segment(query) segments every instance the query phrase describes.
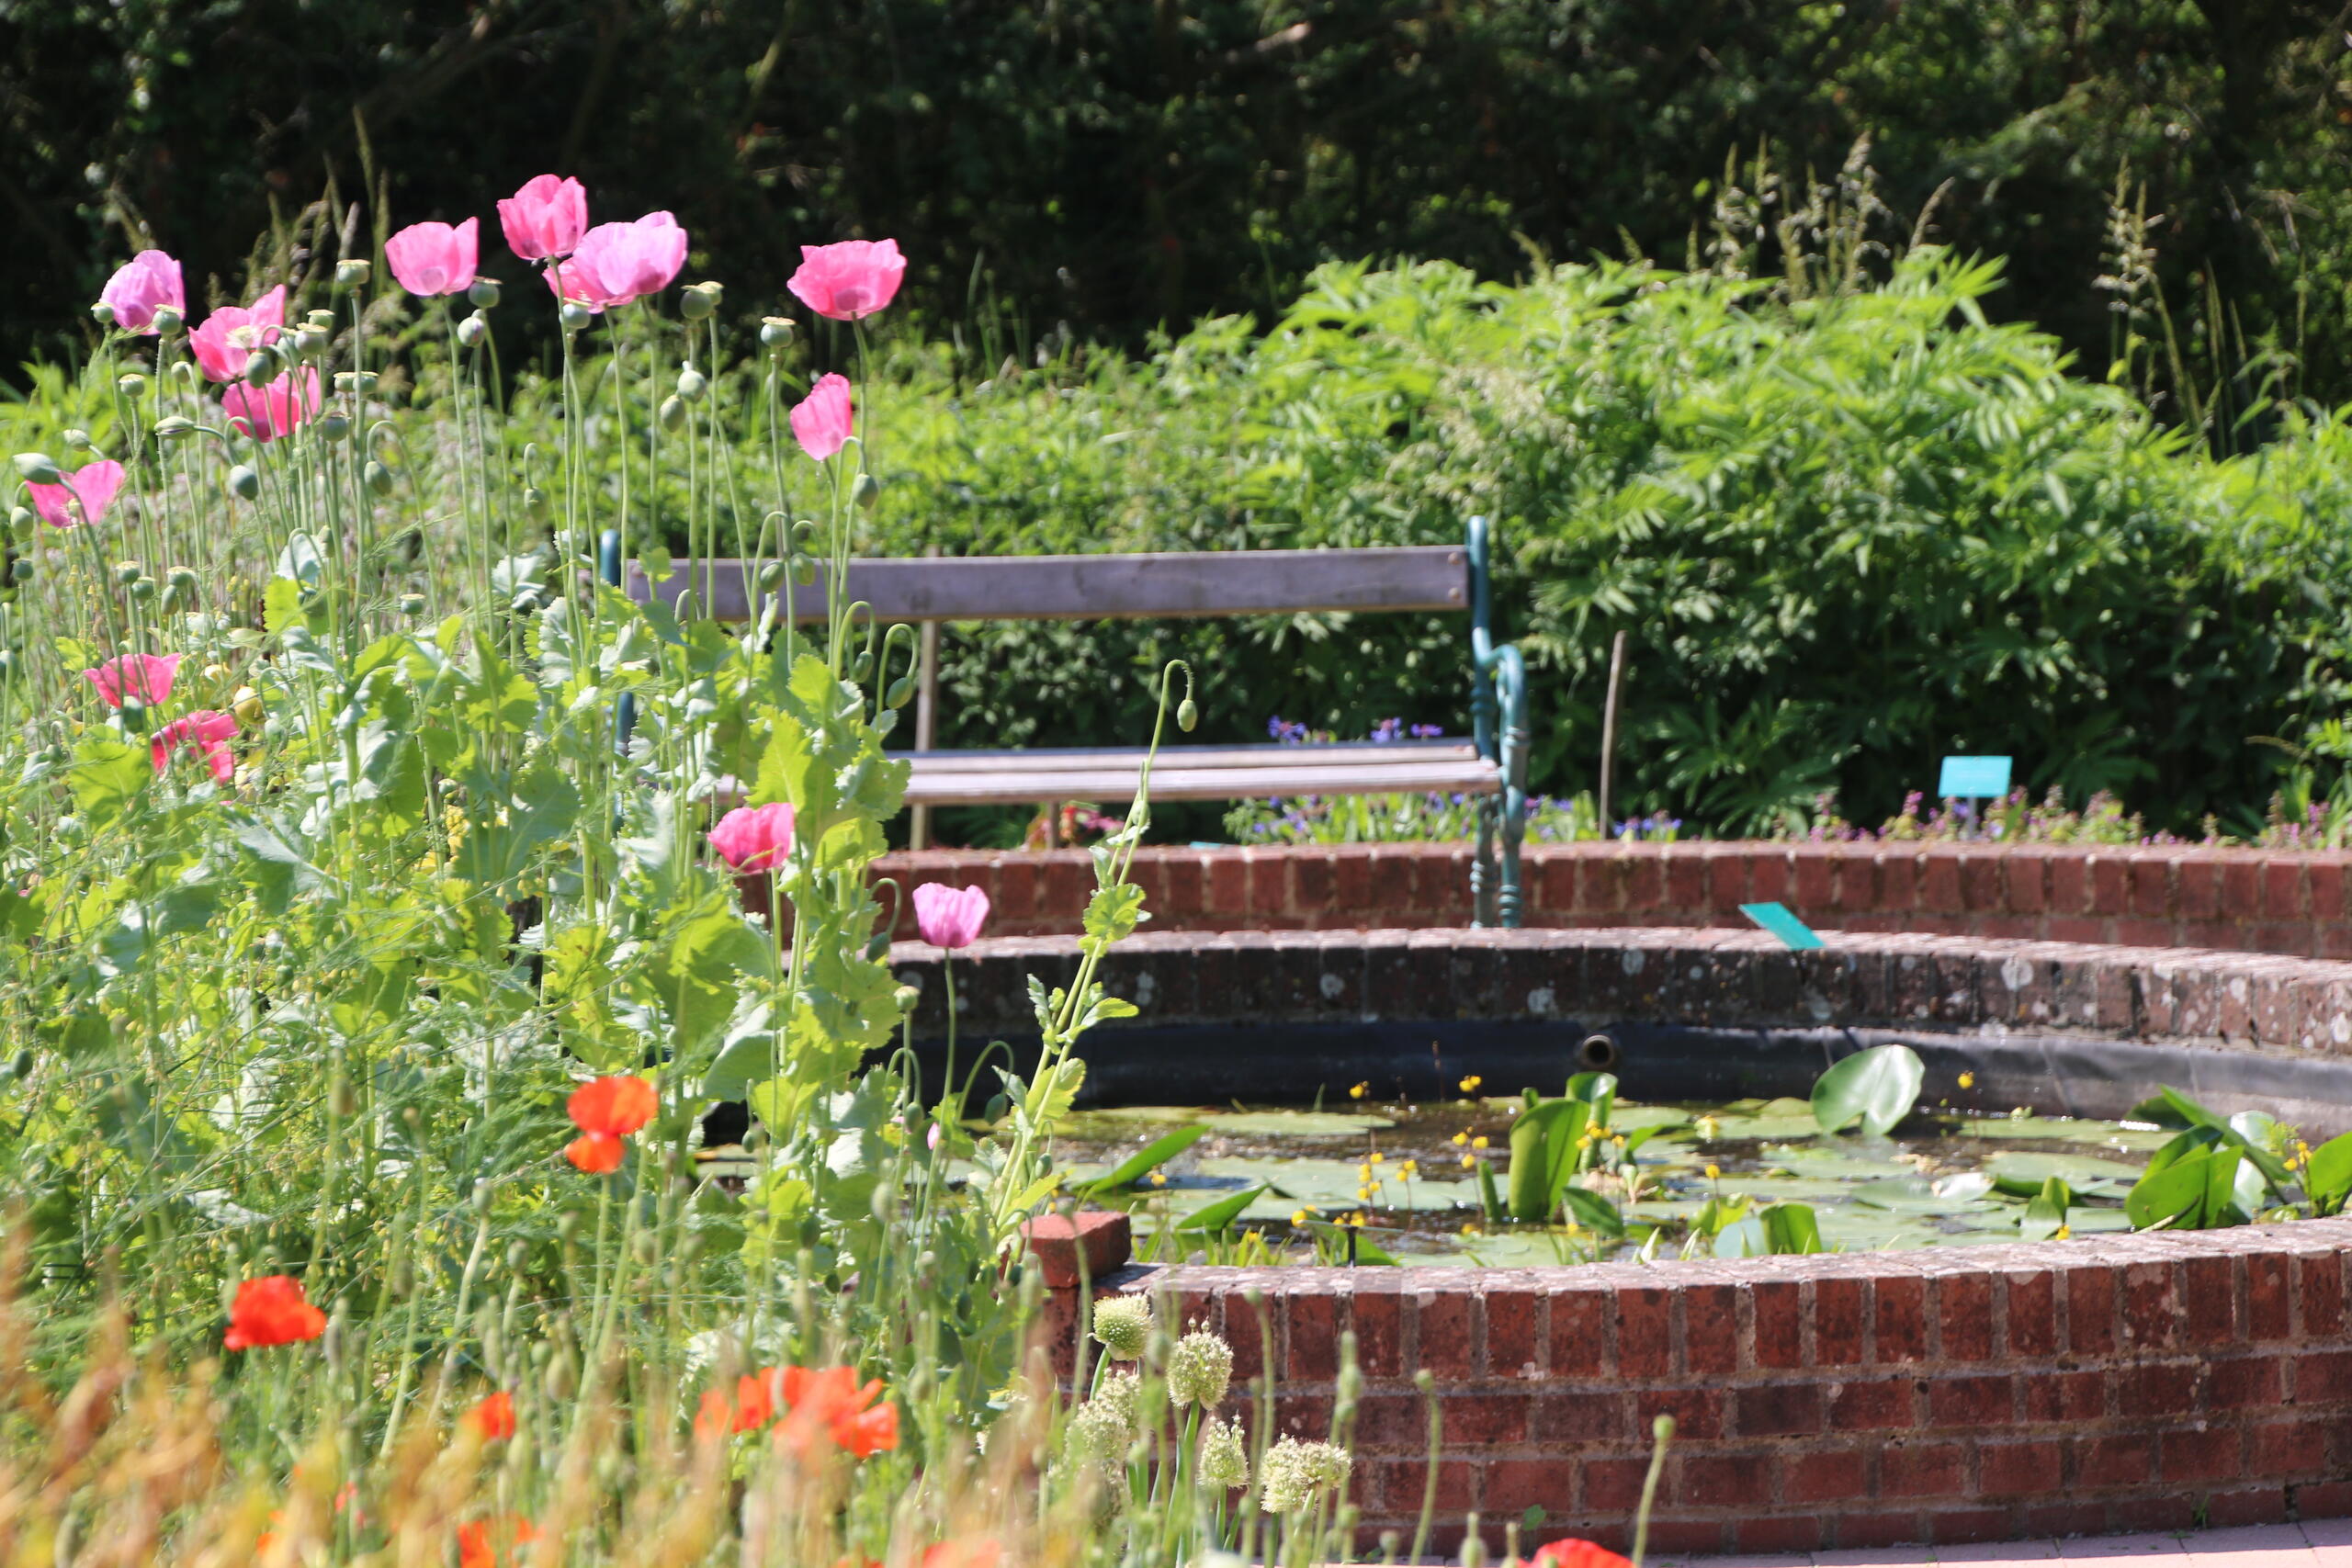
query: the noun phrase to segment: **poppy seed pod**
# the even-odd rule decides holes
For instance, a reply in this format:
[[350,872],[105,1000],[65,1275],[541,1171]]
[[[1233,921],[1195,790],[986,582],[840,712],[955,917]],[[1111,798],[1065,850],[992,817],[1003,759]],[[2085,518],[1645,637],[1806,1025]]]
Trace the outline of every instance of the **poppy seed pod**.
[[684,422],[687,412],[685,404],[679,397],[673,395],[664,399],[658,407],[657,417],[662,428],[666,430],[677,430]]
[[312,328],[304,328],[293,334],[292,340],[297,356],[302,358],[314,358],[322,354],[330,343],[329,333]]
[[239,464],[232,468],[226,479],[226,487],[232,494],[247,501],[257,499],[261,488],[257,472],[247,465]]
[[10,531],[20,539],[28,539],[36,533],[39,521],[38,514],[27,507],[18,506],[12,508],[9,516]]
[[477,276],[468,288],[468,300],[479,309],[485,310],[493,308],[500,302],[500,286],[494,279]]
[[871,511],[878,502],[882,490],[879,481],[870,472],[859,474],[852,488],[852,499],[861,508]]
[[15,456],[15,463],[21,479],[29,484],[52,486],[63,483],[63,477],[54,460],[44,453],[19,453]]
[[479,315],[470,315],[460,321],[456,329],[456,339],[461,346],[470,349],[478,346],[487,334],[487,322]]
[[771,350],[779,351],[790,344],[795,334],[795,324],[792,319],[770,316],[763,319],[759,334],[761,343]]
[[413,616],[419,615],[424,612],[426,605],[424,594],[411,592],[402,595],[400,601],[400,607],[402,614]]
[[152,601],[157,593],[157,584],[153,579],[141,577],[128,584],[129,592],[133,600],[142,604]]
[[114,306],[101,299],[91,306],[91,313],[95,321],[102,326],[113,326],[116,322],[117,317]]
[[696,321],[707,319],[715,310],[717,300],[713,296],[703,291],[707,288],[716,288],[712,285],[695,285],[684,290],[680,297],[680,309],[682,316],[687,321]]
[[144,397],[149,389],[147,377],[136,372],[124,373],[118,379],[118,389],[122,395],[135,400]]
[[277,371],[277,355],[266,350],[256,350],[248,355],[241,377],[248,386],[258,388],[265,386],[275,378]]
[[336,373],[334,380],[338,392],[365,396],[371,392],[377,385],[378,378],[375,373],[347,371]]
[[371,270],[371,264],[364,259],[347,259],[338,263],[334,270],[334,285],[339,290],[357,288],[368,282]]
[[333,311],[322,308],[308,311],[305,320],[306,325],[310,330],[330,333],[335,326],[335,318]]
[[346,416],[339,412],[329,412],[322,417],[318,423],[318,427],[322,436],[331,441],[341,441],[349,434],[350,422]]
[[35,575],[34,564],[29,558],[18,558],[9,564],[9,581],[14,585],[21,585],[31,581]]
[[561,305],[559,314],[560,327],[568,333],[576,333],[585,327],[593,319],[593,314],[586,307],[574,301],[568,300]]
[[176,335],[184,329],[184,319],[182,310],[167,304],[156,308],[152,324],[156,333],[165,337]]
[[707,395],[708,388],[707,378],[690,364],[682,367],[676,381],[677,395],[691,403],[699,402]]

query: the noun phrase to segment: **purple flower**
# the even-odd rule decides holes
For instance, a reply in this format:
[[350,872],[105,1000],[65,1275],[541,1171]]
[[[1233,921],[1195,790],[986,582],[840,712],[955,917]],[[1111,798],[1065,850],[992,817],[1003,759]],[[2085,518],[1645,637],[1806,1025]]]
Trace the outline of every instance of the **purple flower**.
[[1412,738],[1418,739],[1425,739],[1442,738],[1445,733],[1442,727],[1435,725],[1416,724],[1410,727],[1409,732]]
[[1403,728],[1403,721],[1396,716],[1377,722],[1370,737],[1374,743],[1386,743],[1395,741],[1399,738]]

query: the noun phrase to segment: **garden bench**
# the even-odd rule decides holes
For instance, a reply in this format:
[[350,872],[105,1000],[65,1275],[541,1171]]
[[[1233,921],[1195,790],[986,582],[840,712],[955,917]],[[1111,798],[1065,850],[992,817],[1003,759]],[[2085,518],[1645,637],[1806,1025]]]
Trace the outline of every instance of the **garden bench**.
[[[1471,881],[1477,923],[1519,926],[1522,911],[1519,855],[1525,824],[1526,675],[1519,649],[1492,640],[1487,520],[1471,518],[1464,546],[1142,554],[855,559],[848,566],[847,592],[878,622],[923,625],[914,750],[894,753],[912,764],[906,798],[921,822],[927,807],[1089,800],[1109,805],[1133,799],[1146,753],[1142,749],[1103,748],[933,751],[936,625],[944,622],[1218,616],[1312,613],[1467,612],[1471,617],[1473,739],[1316,745],[1162,746],[1150,773],[1151,795],[1162,800],[1432,793],[1481,796]],[[658,585],[629,561],[625,591],[641,604],[652,594],[672,604],[689,587],[716,619],[742,622],[760,612],[747,585],[758,578],[741,559],[681,560]],[[794,589],[793,612],[803,622],[829,614],[824,582]],[[607,582],[623,582],[617,536],[606,535],[601,565]]]

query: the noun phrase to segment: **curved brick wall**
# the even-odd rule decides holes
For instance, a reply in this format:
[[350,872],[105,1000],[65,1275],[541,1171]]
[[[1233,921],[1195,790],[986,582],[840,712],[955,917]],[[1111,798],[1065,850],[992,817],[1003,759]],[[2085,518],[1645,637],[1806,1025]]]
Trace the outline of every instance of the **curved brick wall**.
[[1680,1427],[1654,1517],[1653,1547],[1663,1551],[1763,1552],[2256,1523],[2352,1514],[2352,1359],[2344,1316],[2352,1219],[2219,1232],[1899,1253],[1531,1269],[1128,1269],[1117,1288],[1167,1293],[1175,1317],[1213,1325],[1235,1344],[1238,1375],[1273,1371],[1280,1429],[1317,1437],[1329,1431],[1340,1333],[1355,1332],[1363,1377],[1356,1488],[1369,1543],[1382,1529],[1411,1529],[1426,1483],[1426,1412],[1413,1376],[1427,1369],[1442,1405],[1445,1438],[1439,1480],[1442,1549],[1459,1543],[1465,1512],[1480,1511],[1498,1547],[1502,1521],[1539,1504],[1549,1517],[1534,1540],[1577,1534],[1624,1548],[1656,1415],[1671,1413]]
[[[2346,877],[2352,853],[2049,845],[1789,844],[1735,843],[1530,845],[1526,852],[1527,924],[1571,927],[1736,924],[1741,902],[1783,901],[1816,928],[2250,951],[2352,959],[2352,916]],[[1135,869],[1159,930],[1387,929],[1468,924],[1467,849],[1446,845],[1369,845],[1223,850],[1144,849]],[[948,851],[886,856],[876,874],[988,886],[998,935],[1070,933],[1093,884],[1090,860],[1080,850],[1039,853]]]
[[[2345,1335],[2352,1218],[2219,1231],[1875,1254],[1521,1269],[1125,1268],[1102,1287],[1169,1292],[1175,1318],[1213,1325],[1233,1341],[1243,1375],[1272,1373],[1283,1429],[1320,1436],[1330,1421],[1341,1335],[1355,1334],[1364,1382],[1357,1430],[1366,1536],[1412,1526],[1427,1475],[1419,1371],[1433,1377],[1445,1424],[1438,1491],[1449,1551],[1475,1509],[1499,1542],[1501,1522],[1540,1504],[1550,1520],[1537,1537],[1578,1534],[1623,1546],[1645,1464],[1647,1423],[1670,1412],[1680,1426],[1653,1535],[1661,1551],[1758,1552],[2177,1528],[2352,1515],[2352,1345]],[[1990,1048],[2010,1031],[2080,1040],[2138,1040],[2201,1057],[2311,1064],[2352,1055],[2352,963],[2173,950],[1838,932],[1820,952],[1789,953],[1756,931],[1672,930],[1152,933],[1115,949],[1102,977],[1143,1010],[1125,1030],[1272,1025],[1260,1055],[1288,1050],[1281,1027],[1352,1020],[1615,1018],[1727,1024],[1911,1025],[1962,1050]],[[1064,985],[1076,968],[1069,939],[1003,939],[978,943],[957,958],[965,1039],[1028,1032],[1024,976]],[[922,988],[916,1033],[934,1037],[944,1019],[936,949],[901,942],[893,967]]]

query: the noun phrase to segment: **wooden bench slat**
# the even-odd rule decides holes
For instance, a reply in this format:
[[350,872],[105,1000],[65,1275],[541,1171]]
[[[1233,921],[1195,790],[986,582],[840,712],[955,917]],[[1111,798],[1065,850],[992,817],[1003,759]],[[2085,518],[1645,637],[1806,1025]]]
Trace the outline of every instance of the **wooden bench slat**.
[[[1470,741],[1432,740],[1318,745],[1162,746],[1154,776],[1176,767],[1191,771],[1283,768],[1363,768],[1405,763],[1485,766]],[[1032,773],[1089,767],[1132,768],[1141,753],[1133,748],[1027,749],[890,753],[912,761],[921,771],[940,775]]]
[[[1457,761],[1396,762],[1379,767],[1335,765],[1193,769],[1163,762],[1153,769],[1150,794],[1157,800],[1237,799],[1268,796],[1442,793],[1496,794],[1502,788],[1499,771],[1479,759],[1469,764]],[[974,773],[928,770],[926,756],[916,759],[906,795],[909,805],[970,805],[1078,799],[1113,805],[1133,799],[1140,769],[1140,756],[1122,765],[1041,768],[1026,773]]]
[[[852,560],[847,586],[852,601],[866,601],[883,622],[1141,618],[1364,611],[1465,611],[1468,607],[1466,555],[1459,546],[1370,548],[876,559]],[[626,567],[627,592],[641,603],[651,593],[671,604],[691,584],[717,619],[738,622],[752,617],[742,563],[730,558],[683,562],[665,581],[650,585],[634,560]],[[800,621],[820,619],[828,613],[822,579],[793,592],[793,612]]]

